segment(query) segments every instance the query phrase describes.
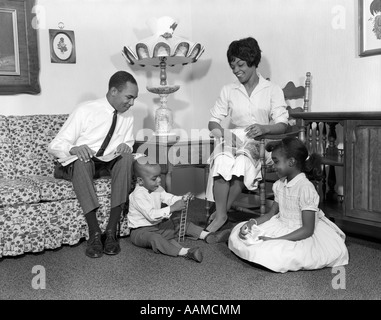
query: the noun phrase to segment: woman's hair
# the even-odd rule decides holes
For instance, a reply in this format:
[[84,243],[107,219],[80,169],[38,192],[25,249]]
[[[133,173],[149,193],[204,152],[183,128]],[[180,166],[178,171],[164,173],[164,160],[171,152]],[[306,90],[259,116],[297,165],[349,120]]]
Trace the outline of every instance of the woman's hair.
[[298,167],[301,171],[305,173],[307,178],[310,180],[321,180],[322,176],[322,164],[321,157],[318,153],[313,153],[308,156],[308,151],[306,147],[303,142],[298,139],[294,137],[287,137],[280,141],[270,142],[266,145],[266,149],[268,152],[272,152],[276,150],[280,150],[284,154],[287,159],[291,158],[295,159]]
[[125,71],[118,71],[112,75],[109,81],[109,90],[113,87],[114,87],[120,91],[122,91],[125,87],[127,82],[137,85],[137,82],[135,78],[129,73]]
[[252,67],[253,65],[257,68],[259,63],[261,59],[261,51],[257,41],[251,37],[233,41],[229,46],[227,51],[227,55],[228,63],[231,64],[235,58],[239,58],[247,63],[248,67]]

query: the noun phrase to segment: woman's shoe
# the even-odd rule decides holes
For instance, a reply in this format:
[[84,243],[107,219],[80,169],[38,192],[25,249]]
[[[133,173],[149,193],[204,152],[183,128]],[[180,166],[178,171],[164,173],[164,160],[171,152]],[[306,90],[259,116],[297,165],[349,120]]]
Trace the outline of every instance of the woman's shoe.
[[227,241],[230,235],[231,230],[230,229],[226,229],[224,230],[215,232],[211,232],[206,236],[204,240],[209,244],[213,244]]

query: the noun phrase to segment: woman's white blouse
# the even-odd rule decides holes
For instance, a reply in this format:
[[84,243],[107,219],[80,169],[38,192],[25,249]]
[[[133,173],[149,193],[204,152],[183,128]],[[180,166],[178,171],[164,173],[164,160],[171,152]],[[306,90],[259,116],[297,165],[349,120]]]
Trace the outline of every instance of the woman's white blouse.
[[219,123],[228,116],[230,116],[232,124],[238,127],[246,127],[255,123],[266,125],[272,123],[288,123],[288,113],[282,89],[280,87],[265,79],[259,73],[259,82],[249,97],[245,88],[241,83],[237,82],[230,84],[224,86],[215,104],[210,111],[212,118],[209,120]]

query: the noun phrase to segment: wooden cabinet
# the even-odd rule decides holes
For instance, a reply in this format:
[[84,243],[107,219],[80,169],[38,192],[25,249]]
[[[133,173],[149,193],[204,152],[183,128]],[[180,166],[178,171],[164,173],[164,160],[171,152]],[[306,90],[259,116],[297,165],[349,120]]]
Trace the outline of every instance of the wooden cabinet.
[[346,148],[345,167],[345,217],[361,223],[373,225],[381,225],[381,120],[347,120],[345,128],[345,144]]
[[[381,239],[381,112],[340,112],[336,113],[330,112],[304,112],[293,114],[293,118],[300,119],[303,127],[301,137],[305,142],[310,152],[320,152],[323,156],[325,175],[320,187],[321,199],[321,208],[344,232]],[[342,134],[343,151],[337,148],[338,142],[336,132],[339,128]],[[342,167],[342,181],[336,181],[336,171]],[[337,194],[338,182],[343,185],[343,195]]]

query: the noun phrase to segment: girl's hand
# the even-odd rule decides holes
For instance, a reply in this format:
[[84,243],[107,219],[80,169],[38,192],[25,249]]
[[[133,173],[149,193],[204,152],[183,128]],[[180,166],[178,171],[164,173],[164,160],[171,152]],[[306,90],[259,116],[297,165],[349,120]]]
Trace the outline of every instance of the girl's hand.
[[270,240],[274,240],[277,238],[273,238],[265,236],[259,236],[258,239],[261,240],[266,241]]
[[250,229],[248,223],[249,222],[245,223],[245,224],[241,226],[240,231],[238,235],[241,239],[245,240],[246,239],[246,235],[249,233]]

